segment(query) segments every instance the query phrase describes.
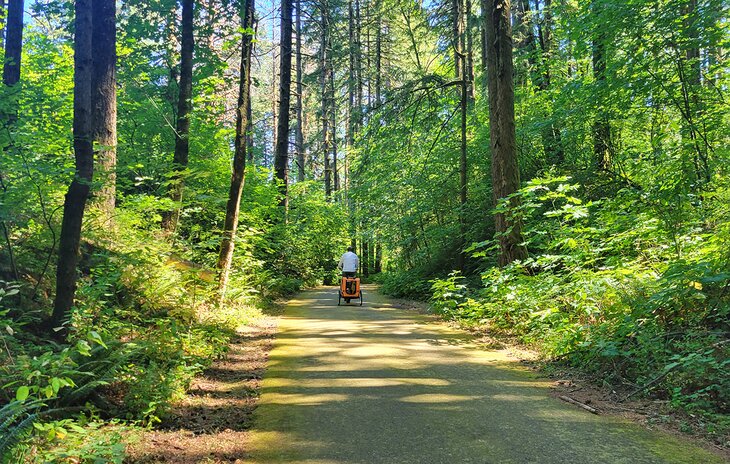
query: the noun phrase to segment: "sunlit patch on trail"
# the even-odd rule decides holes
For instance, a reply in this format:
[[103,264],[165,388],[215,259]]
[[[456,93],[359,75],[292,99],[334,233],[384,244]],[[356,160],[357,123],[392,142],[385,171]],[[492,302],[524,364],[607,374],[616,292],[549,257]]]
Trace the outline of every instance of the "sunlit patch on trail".
[[483,396],[477,395],[467,395],[445,394],[420,394],[403,397],[399,400],[403,402],[414,403],[446,403],[470,401],[478,400],[483,398]]

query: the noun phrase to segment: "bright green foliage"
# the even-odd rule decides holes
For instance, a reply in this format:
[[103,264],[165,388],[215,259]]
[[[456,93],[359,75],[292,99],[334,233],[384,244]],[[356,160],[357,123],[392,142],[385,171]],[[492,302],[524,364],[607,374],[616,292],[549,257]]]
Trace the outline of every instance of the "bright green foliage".
[[[614,199],[585,203],[573,196],[576,187],[564,177],[532,180],[517,194],[523,198],[521,210],[510,212],[524,221],[531,258],[503,269],[491,268],[482,273],[482,285],[467,286],[459,275],[434,282],[432,301],[435,309],[448,317],[486,325],[495,330],[517,335],[527,342],[536,344],[549,356],[559,356],[608,382],[629,389],[645,385],[656,395],[670,399],[672,405],[708,415],[726,410],[730,398],[727,372],[729,353],[726,341],[730,328],[730,296],[727,291],[730,274],[727,257],[727,236],[712,234],[701,222],[685,228],[670,227],[674,220],[660,221],[651,208],[633,214],[644,219],[638,222],[626,220],[626,204],[642,201],[641,196],[630,190],[623,191]],[[725,209],[725,205],[709,201],[704,204],[710,216]],[[491,242],[474,245],[478,255],[489,253]],[[718,416],[715,427],[724,421]]]

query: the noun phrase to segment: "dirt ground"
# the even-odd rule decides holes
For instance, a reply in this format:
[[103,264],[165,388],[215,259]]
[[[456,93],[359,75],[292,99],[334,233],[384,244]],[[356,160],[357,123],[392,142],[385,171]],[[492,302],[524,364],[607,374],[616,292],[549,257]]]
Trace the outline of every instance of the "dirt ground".
[[252,424],[252,414],[259,396],[261,382],[276,329],[276,319],[270,316],[263,319],[258,325],[248,327],[233,340],[226,358],[216,362],[194,381],[185,399],[176,405],[171,415],[158,429],[143,434],[139,442],[129,445],[127,463],[170,463],[181,464],[204,463],[241,463],[245,457],[248,430]]

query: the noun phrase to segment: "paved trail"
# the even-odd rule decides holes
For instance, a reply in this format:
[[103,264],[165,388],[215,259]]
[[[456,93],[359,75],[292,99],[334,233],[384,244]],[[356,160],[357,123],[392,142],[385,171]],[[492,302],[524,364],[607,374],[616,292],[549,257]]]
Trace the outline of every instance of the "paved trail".
[[327,288],[304,293],[287,305],[265,377],[260,405],[256,411],[249,463],[465,464],[470,463],[722,463],[722,459],[677,438],[655,433],[611,417],[595,416],[548,396],[548,385],[498,352],[483,350],[471,344],[469,336],[420,314],[395,308],[386,298],[367,292],[365,306],[336,307],[337,289]]

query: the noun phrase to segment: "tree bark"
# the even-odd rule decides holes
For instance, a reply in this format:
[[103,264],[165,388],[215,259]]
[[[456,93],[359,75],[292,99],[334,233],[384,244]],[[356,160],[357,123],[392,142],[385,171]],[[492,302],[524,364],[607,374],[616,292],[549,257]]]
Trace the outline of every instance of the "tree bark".
[[381,0],[376,0],[376,27],[375,50],[375,103],[374,108],[377,109],[381,105],[382,91],[382,21]]
[[[531,8],[528,0],[520,0],[519,11],[521,21],[525,23],[525,38],[523,42],[527,52],[528,61],[530,65],[530,78],[538,92],[548,91],[551,85],[550,58],[552,51],[551,10],[551,0],[544,0],[543,24],[537,23],[540,47],[538,52],[538,43],[534,31]],[[552,120],[541,129],[541,136],[544,152],[548,162],[559,165],[564,162],[564,153],[561,140],[560,130]]]
[[364,86],[362,61],[362,40],[360,14],[360,0],[354,0],[355,4],[355,40],[354,44],[356,48],[355,58],[356,70],[356,91],[355,114],[355,134],[359,133],[363,125],[363,92]]
[[302,82],[303,76],[301,49],[302,45],[301,41],[302,37],[301,16],[301,0],[296,0],[296,117],[297,121],[296,128],[296,142],[298,173],[297,179],[300,183],[305,180],[305,158],[303,128],[303,111],[302,104],[303,94],[302,96],[303,88]]
[[279,97],[279,104],[276,146],[274,165],[276,179],[279,183],[280,204],[286,211],[288,200],[287,188],[288,178],[288,155],[289,135],[291,80],[292,48],[292,0],[281,0],[281,27]]
[[376,241],[375,250],[375,258],[374,273],[378,273],[382,272],[382,246],[380,240]]
[[348,29],[349,43],[348,50],[349,54],[348,71],[348,99],[347,114],[348,118],[347,133],[347,147],[349,153],[353,144],[355,129],[355,92],[356,70],[356,62],[354,42],[355,38],[354,13],[354,0],[349,0],[348,5]]
[[336,193],[340,188],[340,179],[338,167],[337,129],[337,123],[336,119],[337,111],[337,107],[335,95],[335,82],[334,67],[330,65],[329,68],[329,90],[330,94],[329,98],[330,104],[330,122],[331,138],[330,136],[332,153],[331,161],[333,188]]
[[[23,20],[24,0],[8,0],[5,34],[4,54],[3,81],[4,85],[11,87],[15,87],[20,81],[22,50]],[[11,104],[5,117],[9,126],[14,125],[17,119],[17,103],[19,92],[19,85],[12,90],[8,96],[11,100]]]
[[65,197],[64,210],[59,243],[58,261],[56,277],[56,293],[52,315],[52,327],[59,327],[69,318],[74,300],[77,278],[77,266],[79,259],[79,248],[84,210],[89,193],[93,175],[92,100],[93,61],[92,56],[92,0],[77,0],[75,5],[74,74],[74,99],[73,138],[75,157],[75,171],[74,178]]
[[246,162],[249,147],[247,141],[247,132],[249,125],[249,121],[251,73],[251,59],[253,46],[254,0],[245,0],[241,14],[241,18],[243,33],[241,47],[240,76],[236,120],[236,131],[234,143],[234,157],[222,239],[217,266],[219,270],[218,290],[219,294],[219,302],[223,300],[228,282],[229,274],[235,246],[235,240],[238,224],[241,198],[244,186]]
[[324,172],[325,194],[328,201],[331,197],[332,189],[331,169],[329,159],[330,154],[329,107],[329,99],[328,80],[330,63],[329,54],[329,37],[330,33],[329,29],[328,4],[324,1],[322,7],[321,27],[320,64],[320,88],[321,98],[322,154],[324,158]]
[[[492,152],[492,166],[493,200],[495,205],[519,189],[519,168],[517,160],[514,108],[513,66],[511,24],[510,18],[511,12],[509,0],[489,0],[486,13],[487,63],[490,131],[490,145]],[[499,264],[503,266],[517,260],[526,259],[527,251],[523,244],[521,224],[503,213],[496,213],[495,218],[495,228],[500,244]],[[519,206],[519,199],[513,198],[510,202],[511,209]]]
[[455,77],[460,80],[460,137],[459,172],[459,200],[460,204],[459,215],[459,237],[457,243],[457,267],[460,271],[464,271],[466,258],[464,252],[466,245],[466,225],[465,220],[467,197],[467,123],[468,107],[470,99],[470,74],[469,69],[470,59],[467,52],[467,48],[465,16],[465,5],[463,0],[454,0],[453,4],[454,10],[454,54],[456,58],[455,63],[460,68],[455,70]]
[[463,0],[452,0],[452,34],[454,58],[454,73],[456,80],[461,79],[464,67],[461,63],[464,58],[464,49],[463,45],[464,33],[463,15],[464,5]]
[[464,15],[463,23],[465,24],[465,40],[463,41],[465,45],[466,63],[466,71],[464,74],[467,78],[467,91],[468,103],[471,105],[474,101],[475,97],[474,82],[474,67],[472,25],[473,21],[472,16],[472,0],[465,0]]
[[684,25],[689,44],[685,52],[684,60],[680,60],[678,66],[680,73],[679,77],[682,85],[683,109],[684,114],[681,132],[685,147],[690,147],[689,151],[693,153],[692,158],[697,184],[709,183],[711,179],[707,147],[706,143],[700,132],[703,125],[700,123],[703,111],[700,95],[702,83],[702,62],[699,43],[699,14],[697,0],[688,0],[686,7]]
[[[253,125],[252,107],[250,97],[246,107],[247,119],[247,123],[245,140],[247,149],[247,160],[248,164],[253,165],[255,161],[254,156]],[[253,52],[254,45],[251,46]]]
[[461,92],[460,101],[460,110],[461,114],[460,129],[461,135],[460,140],[459,175],[459,198],[460,202],[459,219],[460,230],[459,231],[459,246],[457,264],[459,271],[465,272],[466,258],[464,251],[466,247],[466,223],[467,187],[467,111],[469,98],[467,60],[461,60],[462,68]]
[[606,40],[604,26],[601,22],[602,11],[599,1],[594,0],[591,6],[594,17],[594,28],[592,40],[592,67],[594,80],[597,86],[598,106],[593,125],[593,140],[595,164],[598,170],[609,170],[611,166],[611,130],[607,108],[607,100],[604,87],[606,82]]
[[116,0],[93,0],[93,24],[92,41],[94,49],[93,54],[93,69],[92,98],[94,103],[92,116],[97,176],[101,176],[102,186],[95,196],[95,203],[105,215],[107,220],[111,220],[115,205],[116,163],[117,129],[116,66],[117,57],[116,50]]
[[480,53],[482,70],[482,74],[480,80],[482,94],[486,95],[488,90],[487,64],[488,60],[487,55],[487,49],[488,45],[486,28],[487,14],[489,6],[489,0],[480,0],[481,16],[481,44]]
[[19,82],[20,76],[22,49],[23,20],[24,0],[8,0],[5,36],[5,59],[3,71],[3,81],[6,86],[12,86]]
[[167,214],[163,221],[163,227],[170,232],[176,230],[179,220],[184,184],[184,171],[187,167],[189,156],[190,113],[192,109],[192,78],[194,41],[193,32],[193,16],[194,0],[182,0],[181,56],[179,87],[179,95],[177,105],[177,118],[175,136],[175,148],[173,160],[173,171],[171,191],[171,197],[176,205],[175,209]]
[[4,56],[5,42],[5,36],[6,30],[5,26],[6,20],[6,0],[0,0],[0,50],[2,51],[2,55]]

